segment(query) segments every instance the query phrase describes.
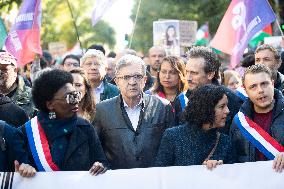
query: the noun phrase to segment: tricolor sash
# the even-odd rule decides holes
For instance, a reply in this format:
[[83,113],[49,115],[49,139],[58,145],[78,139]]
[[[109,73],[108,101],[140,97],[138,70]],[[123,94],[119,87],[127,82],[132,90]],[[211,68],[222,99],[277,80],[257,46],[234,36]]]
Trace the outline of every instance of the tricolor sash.
[[248,97],[248,96],[244,88],[242,87],[238,87],[236,90],[236,95],[242,99],[244,102]]
[[237,112],[239,113],[235,116],[234,121],[246,139],[250,141],[257,149],[265,155],[267,159],[272,160],[276,157],[276,155],[280,153],[280,152],[284,152],[284,147],[280,144],[264,130],[257,124],[241,112]]
[[183,92],[178,95],[178,96],[181,106],[181,107],[183,111],[186,106],[188,102],[188,97],[187,99],[186,94],[187,93]]
[[53,162],[47,138],[44,131],[39,122],[36,116],[29,121],[25,124],[29,145],[36,165],[39,171],[47,172],[54,171],[59,171],[59,169],[57,165]]

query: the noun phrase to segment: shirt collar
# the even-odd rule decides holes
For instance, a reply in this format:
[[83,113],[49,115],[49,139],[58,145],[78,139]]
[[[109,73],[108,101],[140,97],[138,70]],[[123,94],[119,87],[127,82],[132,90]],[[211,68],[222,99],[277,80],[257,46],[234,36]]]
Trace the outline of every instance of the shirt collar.
[[[141,105],[143,101],[143,99],[142,94],[139,102],[137,105],[135,105],[133,109],[139,106],[141,106]],[[124,107],[126,108],[130,108],[124,100],[122,97]]]
[[103,81],[102,81],[99,86],[95,88],[95,91],[103,91],[104,89]]

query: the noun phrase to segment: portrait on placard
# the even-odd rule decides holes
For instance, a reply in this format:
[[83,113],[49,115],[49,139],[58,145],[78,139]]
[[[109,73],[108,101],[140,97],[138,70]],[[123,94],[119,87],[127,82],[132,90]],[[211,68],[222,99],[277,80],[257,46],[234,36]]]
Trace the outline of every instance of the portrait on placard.
[[162,46],[165,48],[167,55],[175,55],[179,56],[180,54],[180,42],[179,37],[180,39],[179,25],[179,21],[172,20],[170,20],[165,21],[154,21],[153,24],[153,39],[154,45],[157,45]]

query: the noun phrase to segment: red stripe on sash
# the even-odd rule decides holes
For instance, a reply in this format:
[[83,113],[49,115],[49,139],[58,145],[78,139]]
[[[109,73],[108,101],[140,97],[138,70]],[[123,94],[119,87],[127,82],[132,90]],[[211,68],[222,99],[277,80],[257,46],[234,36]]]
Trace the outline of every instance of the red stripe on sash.
[[245,118],[249,125],[253,128],[268,142],[275,148],[280,152],[284,152],[284,147],[280,144],[272,137],[264,130],[261,127],[251,120],[246,116],[245,117]]
[[43,129],[40,124],[38,120],[37,119],[38,128],[40,136],[41,141],[44,154],[47,161],[49,165],[53,171],[58,171],[60,170],[54,162],[53,163],[52,157],[51,155],[49,146],[48,141],[45,134]]

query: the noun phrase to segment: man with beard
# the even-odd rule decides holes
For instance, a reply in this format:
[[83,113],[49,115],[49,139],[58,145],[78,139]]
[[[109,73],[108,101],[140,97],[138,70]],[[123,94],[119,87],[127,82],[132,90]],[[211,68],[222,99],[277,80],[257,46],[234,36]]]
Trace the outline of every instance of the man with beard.
[[35,109],[31,101],[31,88],[26,85],[23,78],[19,74],[18,76],[17,62],[16,58],[14,56],[7,52],[0,52],[0,72],[1,70],[0,79],[0,93],[1,93],[9,97],[14,103],[18,105],[23,109],[24,109],[27,114],[29,117],[33,117],[35,113]]
[[117,61],[116,68],[115,81],[122,94],[120,95],[97,104],[96,108],[95,119],[93,124],[97,131],[105,153],[112,169],[143,168],[153,166],[154,161],[160,142],[161,137],[165,129],[171,126],[173,119],[170,105],[164,105],[157,97],[144,94],[143,91],[147,77],[146,76],[146,68],[142,59],[133,55],[126,55]]
[[166,55],[165,49],[163,47],[159,46],[154,46],[150,48],[148,53],[149,55],[149,64],[150,64],[147,70],[151,75],[153,77],[157,78],[158,72],[159,71],[162,60]]
[[265,44],[258,47],[255,52],[255,64],[262,64],[268,67],[272,72],[274,83],[274,87],[279,90],[284,94],[284,75],[279,72],[278,69],[281,65],[282,62],[280,54],[275,48],[269,45]]
[[270,160],[274,160],[272,168],[276,171],[282,171],[284,166],[284,154],[281,148],[283,149],[284,141],[284,99],[281,92],[274,88],[274,82],[272,73],[270,69],[264,65],[260,64],[256,64],[246,69],[243,79],[243,85],[248,96],[248,98],[241,107],[239,113],[235,116],[230,133],[236,152],[238,162],[249,162]]
[[[218,81],[219,75],[219,68],[221,64],[216,55],[210,48],[206,47],[192,47],[188,54],[188,61],[186,65],[186,77],[188,81],[188,85],[189,89],[186,94],[189,98],[191,91],[197,88],[206,84],[211,84],[220,85]],[[232,122],[233,117],[238,111],[242,103],[240,98],[234,94],[234,92],[227,88],[225,88],[228,99],[228,107],[230,111],[227,117],[226,125],[220,130],[228,135],[229,129]]]

